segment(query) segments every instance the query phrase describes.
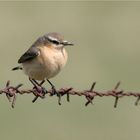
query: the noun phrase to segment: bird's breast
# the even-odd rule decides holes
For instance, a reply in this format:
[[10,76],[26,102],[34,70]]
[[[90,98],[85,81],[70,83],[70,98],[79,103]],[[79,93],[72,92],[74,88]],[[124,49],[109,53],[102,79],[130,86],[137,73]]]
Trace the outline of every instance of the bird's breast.
[[36,58],[29,62],[25,64],[23,64],[24,68],[26,74],[30,76],[29,77],[33,78],[37,80],[42,80],[46,78],[48,79],[53,77],[59,73],[60,71],[65,65],[67,61],[67,56],[68,58],[66,50],[63,48],[62,50],[58,50],[54,48],[50,48],[45,46],[42,47],[39,47],[40,54],[39,52],[39,54]]
[[47,68],[48,64],[51,68],[51,65],[53,68],[53,66],[62,68],[66,63],[67,59],[67,54],[65,49],[63,48],[62,50],[52,49],[45,47],[43,48],[41,48],[40,51],[40,56],[43,61],[44,65],[45,63]]
[[40,49],[40,55],[38,56],[38,60],[45,69],[45,71],[46,71],[52,76],[57,74],[65,65],[67,61],[67,54],[65,49],[59,50],[58,50],[54,48],[49,48],[45,46],[41,48]]

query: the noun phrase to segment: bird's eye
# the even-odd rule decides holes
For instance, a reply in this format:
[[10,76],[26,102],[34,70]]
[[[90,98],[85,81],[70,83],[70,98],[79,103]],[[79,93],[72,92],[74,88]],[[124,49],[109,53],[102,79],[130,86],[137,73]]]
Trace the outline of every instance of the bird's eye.
[[61,44],[60,43],[59,41],[55,40],[51,40],[51,42],[57,45]]
[[56,39],[50,36],[48,36],[47,39],[52,43],[58,45],[61,43]]

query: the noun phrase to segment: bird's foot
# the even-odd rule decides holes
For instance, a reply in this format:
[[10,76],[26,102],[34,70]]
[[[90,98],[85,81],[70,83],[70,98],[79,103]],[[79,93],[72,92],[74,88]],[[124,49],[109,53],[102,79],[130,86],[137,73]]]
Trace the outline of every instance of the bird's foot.
[[45,96],[48,92],[44,87],[36,85],[36,86],[33,87],[33,89],[35,92],[34,91],[35,98],[31,101],[34,103],[38,98],[39,97],[43,99],[45,98]]
[[43,86],[42,88],[42,84],[46,81],[44,80],[40,83],[39,84],[36,80],[32,79],[29,78],[29,79],[34,86],[33,89],[35,97],[32,102],[35,102],[38,98],[39,97],[43,99],[44,97],[45,99],[45,94],[49,93],[48,92]]
[[44,87],[36,85],[36,86],[33,87],[33,90],[36,91],[36,96],[42,97],[42,98],[46,96],[44,95],[48,93],[48,92]]
[[58,104],[61,105],[61,94],[58,93],[54,85],[47,79],[48,83],[50,84],[52,88],[52,92],[51,92],[50,96],[57,95],[58,99]]
[[51,92],[50,96],[57,95],[58,99],[58,104],[61,105],[61,94],[58,93],[55,87],[56,86],[52,86],[52,94]]
[[52,91],[51,96],[56,95],[58,96],[59,95],[55,87],[50,81],[50,80],[47,79],[48,83],[51,85]]
[[52,86],[52,91],[51,96],[56,95],[58,96],[58,93],[55,87],[56,86]]

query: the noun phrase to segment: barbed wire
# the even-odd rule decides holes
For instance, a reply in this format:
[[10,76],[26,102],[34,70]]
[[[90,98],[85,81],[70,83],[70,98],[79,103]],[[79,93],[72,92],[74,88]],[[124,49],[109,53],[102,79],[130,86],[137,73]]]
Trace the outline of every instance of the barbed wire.
[[68,102],[70,102],[70,95],[73,95],[84,96],[86,100],[85,106],[88,106],[89,104],[93,104],[93,102],[94,98],[98,96],[98,97],[111,96],[115,98],[114,107],[115,108],[117,107],[119,99],[123,97],[129,96],[134,97],[136,98],[135,105],[137,106],[140,100],[140,93],[128,92],[126,92],[122,90],[118,90],[119,86],[120,86],[120,82],[117,83],[113,89],[108,91],[102,92],[95,91],[94,89],[96,82],[94,82],[89,90],[77,91],[72,88],[63,88],[56,90],[57,94],[55,94],[53,93],[53,89],[47,90],[43,88],[41,87],[43,86],[34,87],[31,89],[20,89],[23,85],[24,84],[19,84],[16,86],[12,86],[10,85],[10,81],[7,81],[6,85],[4,89],[0,90],[0,94],[5,94],[7,98],[11,104],[12,108],[14,108],[16,100],[17,93],[18,94],[22,94],[20,95],[27,94],[33,94],[35,96],[33,100],[32,99],[33,104],[39,97],[42,99],[43,99],[47,96],[45,95],[53,96],[55,96],[54,95],[58,97],[58,104],[61,105],[61,98],[65,95],[67,99]]

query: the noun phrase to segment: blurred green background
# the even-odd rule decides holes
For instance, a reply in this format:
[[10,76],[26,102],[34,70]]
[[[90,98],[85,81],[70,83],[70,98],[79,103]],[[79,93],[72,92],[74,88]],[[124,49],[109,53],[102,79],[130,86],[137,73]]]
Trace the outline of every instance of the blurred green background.
[[[29,82],[27,77],[20,71],[12,72],[11,68],[17,65],[17,61],[18,59],[38,37],[48,32],[56,31],[64,35],[66,39],[76,44],[75,46],[67,49],[69,53],[69,59],[68,63],[61,73],[56,77],[51,80],[57,88],[64,87],[72,87],[78,90],[85,90],[89,88],[93,81],[97,81],[96,90],[101,91],[111,90],[118,81],[123,82],[120,88],[129,91],[140,91],[140,17],[140,2],[0,2],[0,62],[1,66],[0,83],[0,89],[3,89],[7,80],[11,80],[12,84],[24,83],[24,88],[31,88],[32,86]],[[9,140],[37,140],[39,139],[44,140],[48,139],[55,140],[83,140],[87,139],[94,140],[138,140],[140,136],[139,130],[140,126],[140,106],[134,106],[135,98],[124,98],[120,100],[117,110],[113,108],[114,99],[111,97],[95,98],[94,105],[84,106],[85,101],[83,97],[71,97],[71,102],[67,103],[65,98],[63,98],[62,105],[58,106],[56,97],[49,97],[43,100],[39,99],[36,103],[32,104],[33,95],[28,95],[18,96],[15,109],[12,109],[5,96],[1,95],[0,100],[0,139]],[[48,83],[44,86],[49,88]]]

